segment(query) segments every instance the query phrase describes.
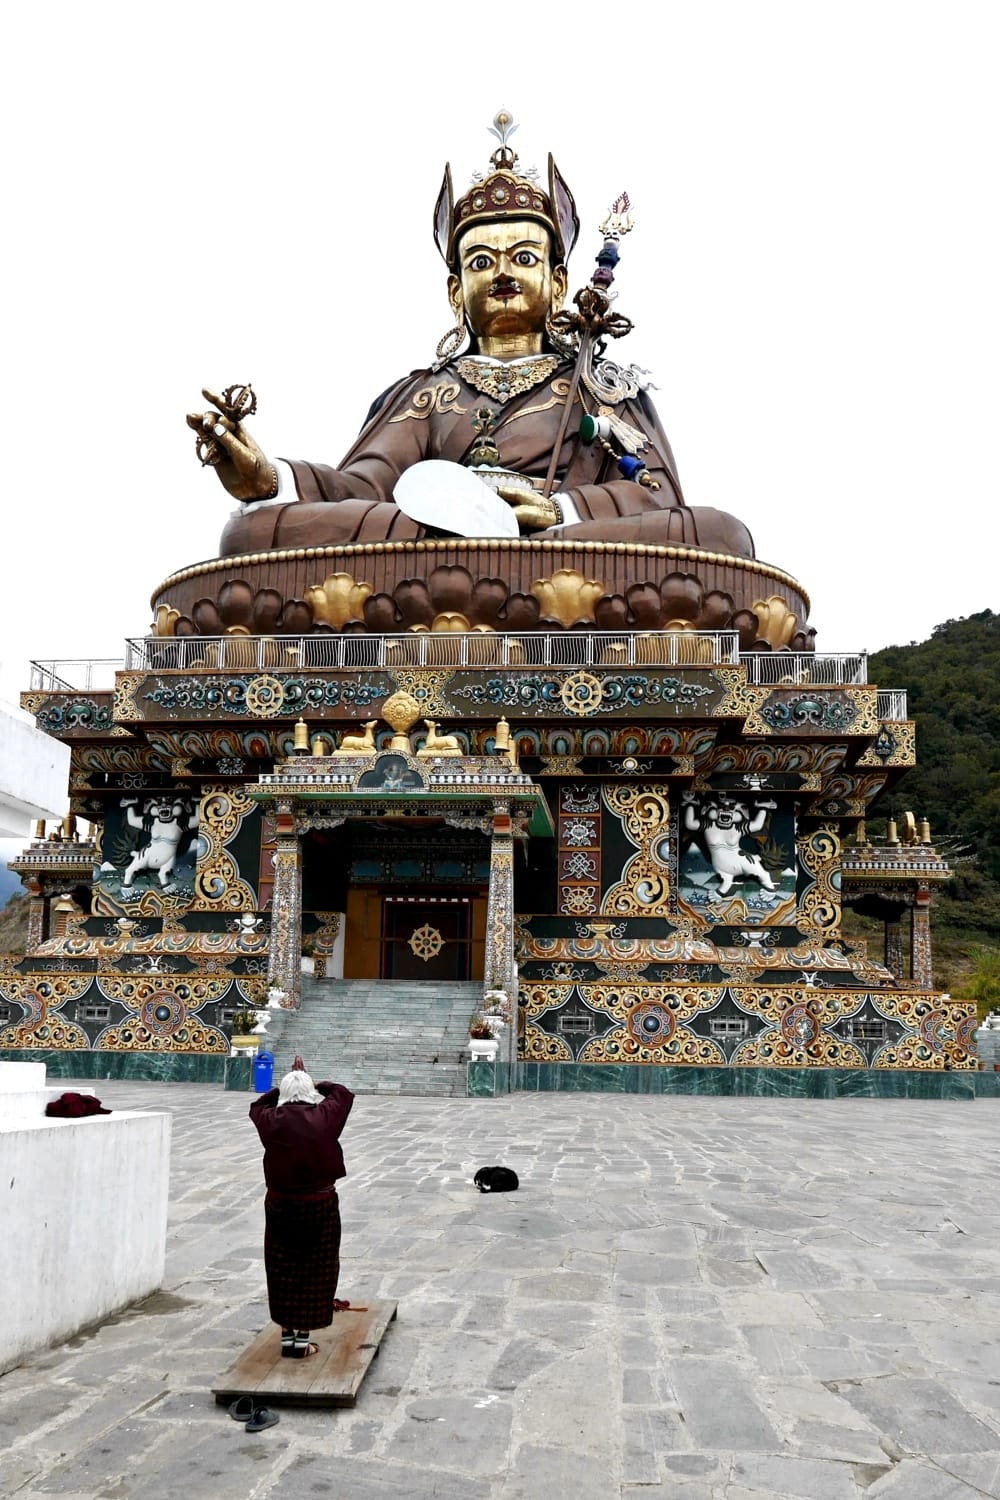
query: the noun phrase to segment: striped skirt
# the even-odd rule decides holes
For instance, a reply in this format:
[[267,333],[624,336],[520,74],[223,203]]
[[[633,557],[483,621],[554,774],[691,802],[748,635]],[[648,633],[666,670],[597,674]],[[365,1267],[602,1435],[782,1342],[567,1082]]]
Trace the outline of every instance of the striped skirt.
[[323,1193],[296,1197],[280,1195],[268,1189],[265,1199],[265,1223],[264,1256],[270,1316],[280,1327],[310,1330],[328,1327],[333,1319],[340,1264],[341,1222],[337,1192],[332,1188]]

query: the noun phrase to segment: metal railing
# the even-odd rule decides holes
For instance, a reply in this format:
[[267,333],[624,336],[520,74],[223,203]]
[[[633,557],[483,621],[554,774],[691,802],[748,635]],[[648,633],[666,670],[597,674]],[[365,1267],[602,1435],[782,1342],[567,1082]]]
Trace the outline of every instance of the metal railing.
[[372,670],[425,666],[480,667],[710,666],[739,663],[738,637],[735,631],[697,632],[580,632],[567,630],[557,633],[417,632],[395,635],[355,634],[321,634],[297,637],[267,636],[180,637],[131,639],[126,642],[126,669],[136,671],[207,670],[223,671]]
[[907,690],[897,690],[879,689],[877,693],[877,714],[880,721],[902,722],[907,720],[908,716]]
[[778,652],[752,652],[741,655],[740,663],[746,667],[748,683],[761,686],[859,686],[867,684],[867,653],[830,654]]
[[56,693],[86,691],[113,691],[115,684],[115,673],[123,669],[125,663],[120,659],[63,659],[54,661],[31,662],[30,690]]
[[[31,662],[31,689],[50,692],[111,691],[117,671],[378,671],[402,667],[501,668],[685,667],[743,665],[750,684],[765,686],[830,687],[867,684],[867,653],[827,654],[776,652],[740,653],[736,631],[696,632],[588,632],[567,630],[556,633],[412,632],[397,635],[355,634],[318,634],[306,636],[201,636],[127,639],[125,659],[67,659]],[[896,722],[907,718],[906,690],[878,690],[878,718]]]

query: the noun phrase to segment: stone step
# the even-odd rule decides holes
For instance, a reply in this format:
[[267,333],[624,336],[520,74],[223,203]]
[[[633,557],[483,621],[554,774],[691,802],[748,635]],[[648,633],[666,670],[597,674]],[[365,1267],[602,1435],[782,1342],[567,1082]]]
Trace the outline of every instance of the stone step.
[[267,1047],[280,1055],[279,1067],[291,1053],[300,1052],[314,1076],[335,1078],[356,1092],[402,1094],[444,1097],[465,1095],[469,1019],[481,1003],[482,981],[439,982],[320,979],[304,975],[300,1009],[275,1013],[269,1032]]

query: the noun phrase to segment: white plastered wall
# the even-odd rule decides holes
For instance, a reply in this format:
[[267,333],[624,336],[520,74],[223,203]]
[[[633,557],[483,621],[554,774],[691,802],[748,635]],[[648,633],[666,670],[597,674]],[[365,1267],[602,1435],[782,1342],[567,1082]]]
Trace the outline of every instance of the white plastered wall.
[[6,1263],[20,1271],[0,1323],[0,1374],[30,1354],[67,1338],[156,1290],[162,1284],[165,1256],[171,1117],[166,1113],[117,1113],[72,1120],[0,1116],[0,1219]]
[[38,818],[61,819],[67,811],[69,798],[68,788],[70,757],[69,747],[41,731],[17,710],[0,702],[0,837],[22,838],[30,835],[32,822]]

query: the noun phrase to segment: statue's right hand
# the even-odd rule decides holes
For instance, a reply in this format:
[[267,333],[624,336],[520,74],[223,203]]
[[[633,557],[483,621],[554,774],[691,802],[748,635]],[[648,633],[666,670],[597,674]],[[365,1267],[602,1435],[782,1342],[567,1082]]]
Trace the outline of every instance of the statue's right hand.
[[237,500],[244,502],[271,498],[278,492],[278,473],[243,424],[234,421],[223,412],[223,399],[208,388],[202,390],[203,396],[218,409],[201,413],[188,413],[187,423],[197,434],[206,451],[212,446],[220,457],[212,464],[226,490]]

